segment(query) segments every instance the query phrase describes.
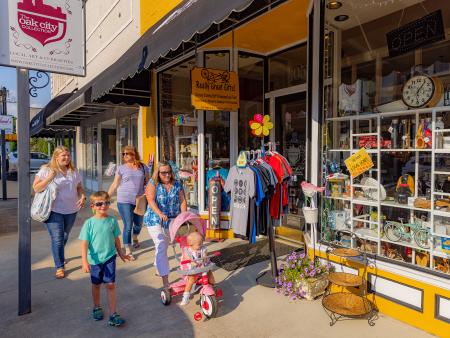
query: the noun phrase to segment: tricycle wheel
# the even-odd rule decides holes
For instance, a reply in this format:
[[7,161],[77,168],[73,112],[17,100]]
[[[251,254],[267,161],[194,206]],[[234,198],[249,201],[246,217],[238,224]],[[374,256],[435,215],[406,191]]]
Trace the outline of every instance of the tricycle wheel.
[[168,306],[171,302],[171,295],[170,290],[164,289],[161,292],[160,296],[162,304],[166,306]]
[[216,296],[212,295],[201,295],[200,303],[201,309],[203,313],[207,318],[211,318],[215,316],[217,314],[218,306]]

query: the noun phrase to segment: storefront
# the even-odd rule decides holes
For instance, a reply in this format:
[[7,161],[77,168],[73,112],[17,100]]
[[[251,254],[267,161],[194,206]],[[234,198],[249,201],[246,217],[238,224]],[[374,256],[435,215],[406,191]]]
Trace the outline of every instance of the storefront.
[[[306,70],[307,66],[306,15],[302,22],[293,16],[290,20],[297,20],[296,29],[287,30],[289,44],[284,41],[268,40],[263,47],[260,41],[250,46],[248,32],[264,35],[270,34],[266,22],[274,22],[283,17],[288,17],[287,13],[295,8],[306,12],[306,8],[300,6],[301,1],[292,1],[282,5],[225,35],[199,48],[194,52],[175,60],[170,64],[156,69],[158,101],[158,132],[157,159],[170,162],[183,182],[189,207],[208,217],[208,197],[209,181],[217,173],[225,180],[231,167],[235,165],[238,153],[243,150],[255,150],[261,148],[261,141],[250,133],[249,122],[255,113],[270,115],[275,127],[267,141],[271,141],[277,145],[277,150],[288,159],[294,170],[293,179],[289,187],[289,210],[281,219],[281,226],[277,230],[278,235],[292,241],[298,242],[302,241],[303,216],[300,211],[304,200],[299,185],[305,179],[307,158]],[[238,111],[209,111],[193,109],[191,101],[191,70],[195,67],[203,67],[228,71],[236,71],[239,78],[239,94],[240,98]],[[224,196],[222,206],[222,231],[216,231],[215,236],[228,237],[232,236],[232,231],[227,231],[229,227],[229,200]]]
[[[449,97],[450,91],[450,4],[441,1],[427,0],[423,1],[350,1],[314,2],[315,22],[320,21],[311,35],[320,36],[320,42],[315,51],[318,60],[322,60],[323,68],[316,67],[316,73],[319,77],[318,112],[316,118],[320,135],[313,150],[321,154],[317,183],[327,187],[321,203],[320,253],[324,259],[329,242],[338,242],[343,246],[366,251],[371,258],[367,269],[361,269],[356,261],[332,258],[343,269],[356,274],[364,273],[372,299],[380,311],[439,335],[448,332],[450,301],[449,265],[450,219],[450,147],[445,143],[450,137]],[[356,158],[356,154],[362,147],[368,155]],[[362,157],[371,162],[365,168]],[[345,162],[351,155],[354,160]]]

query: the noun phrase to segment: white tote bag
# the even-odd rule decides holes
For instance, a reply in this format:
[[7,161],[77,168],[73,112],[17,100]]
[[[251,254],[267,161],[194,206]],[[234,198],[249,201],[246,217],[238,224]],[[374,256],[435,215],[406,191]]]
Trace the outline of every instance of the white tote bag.
[[44,222],[48,219],[50,215],[53,202],[55,200],[57,187],[55,183],[52,180],[47,186],[45,190],[41,192],[35,194],[32,204],[31,209],[31,215],[32,219],[40,222]]

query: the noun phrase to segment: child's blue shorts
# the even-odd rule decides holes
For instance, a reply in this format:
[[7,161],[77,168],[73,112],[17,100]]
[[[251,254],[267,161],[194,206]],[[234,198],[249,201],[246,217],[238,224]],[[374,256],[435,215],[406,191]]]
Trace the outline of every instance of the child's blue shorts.
[[116,258],[116,254],[106,261],[106,262],[95,265],[90,265],[90,269],[91,279],[92,284],[98,285],[102,283],[114,283],[115,281]]

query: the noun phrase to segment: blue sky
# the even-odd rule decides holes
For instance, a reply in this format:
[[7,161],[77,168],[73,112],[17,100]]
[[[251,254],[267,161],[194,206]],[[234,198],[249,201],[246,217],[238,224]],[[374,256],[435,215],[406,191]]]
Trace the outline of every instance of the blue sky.
[[[9,91],[9,96],[11,100],[17,101],[17,88],[16,73],[16,69],[11,67],[4,67],[0,66],[0,87],[5,86]],[[36,93],[39,95],[36,98],[30,97],[30,106],[42,108],[47,104],[50,99],[51,95],[50,90],[51,88],[50,83],[43,89],[38,89]],[[9,102],[7,107],[8,115],[12,115],[17,116],[17,104],[15,103]],[[29,71],[30,76],[35,76],[36,71]],[[41,82],[37,82],[36,84],[43,83]]]

